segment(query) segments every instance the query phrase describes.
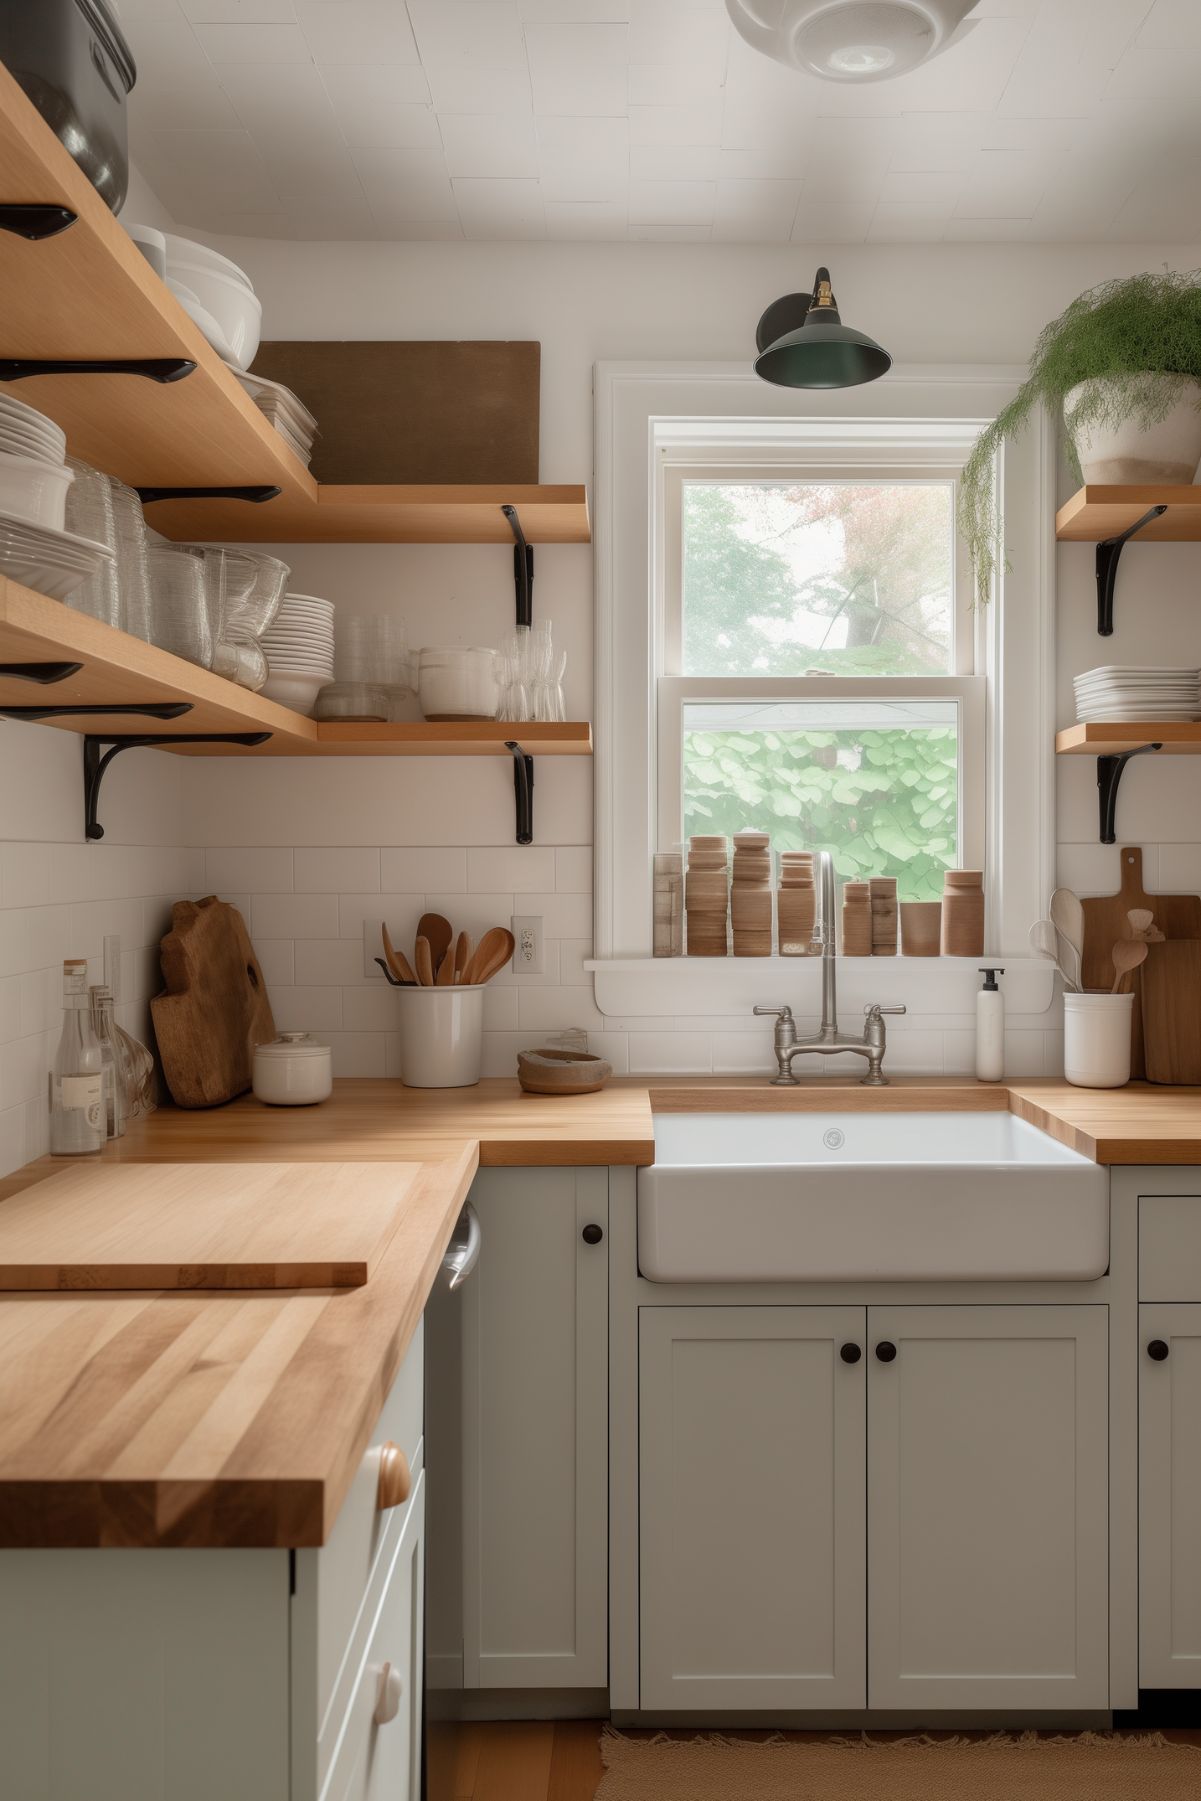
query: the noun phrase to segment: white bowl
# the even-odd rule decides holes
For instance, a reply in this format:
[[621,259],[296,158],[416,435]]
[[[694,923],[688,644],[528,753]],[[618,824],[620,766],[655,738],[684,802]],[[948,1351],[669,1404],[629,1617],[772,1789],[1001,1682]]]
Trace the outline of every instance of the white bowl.
[[0,451],[0,512],[58,532],[64,529],[67,492],[74,480],[74,471],[59,463],[50,463],[25,456],[13,455]]
[[239,283],[253,292],[253,285],[244,271],[234,262],[202,243],[168,232],[164,236],[166,252],[169,264],[183,262],[214,270]]
[[329,682],[328,674],[307,674],[291,671],[281,671],[272,666],[267,681],[259,691],[264,696],[275,701],[279,704],[307,716],[311,715],[318,694]]
[[[260,343],[262,323],[262,306],[251,290],[216,270],[208,270],[190,264],[178,265],[173,260],[169,264],[168,285],[187,309],[223,359],[243,369],[253,361]],[[221,341],[217,343],[206,328],[197,307],[212,318],[219,329]],[[195,305],[187,305],[190,296]]]

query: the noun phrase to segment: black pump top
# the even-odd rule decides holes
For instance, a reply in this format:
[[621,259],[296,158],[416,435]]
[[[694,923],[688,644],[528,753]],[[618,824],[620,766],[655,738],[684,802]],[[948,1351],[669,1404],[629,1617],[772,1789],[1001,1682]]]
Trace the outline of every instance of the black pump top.
[[982,968],[978,972],[985,975],[986,979],[982,987],[982,992],[1000,992],[996,978],[997,974],[1005,974],[1004,968]]

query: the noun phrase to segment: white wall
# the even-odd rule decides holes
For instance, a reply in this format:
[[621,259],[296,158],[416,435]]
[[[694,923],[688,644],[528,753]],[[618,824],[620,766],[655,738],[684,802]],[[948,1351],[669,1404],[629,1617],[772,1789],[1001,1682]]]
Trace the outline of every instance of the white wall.
[[[0,725],[0,1169],[38,1149],[48,1018],[57,1016],[57,964],[66,953],[95,954],[102,929],[122,929],[128,951],[153,944],[163,923],[162,897],[217,889],[244,902],[281,1019],[330,1034],[342,1072],[382,1073],[396,1066],[389,995],[361,974],[361,919],[369,907],[405,926],[429,899],[469,927],[506,919],[514,909],[544,915],[548,937],[546,976],[498,981],[488,998],[489,1072],[511,1071],[514,1049],[565,1023],[592,1027],[619,1070],[766,1068],[769,1039],[739,1021],[601,1020],[580,965],[590,946],[591,769],[584,759],[537,763],[535,848],[512,848],[511,773],[501,760],[180,760],[131,753],[106,778],[103,846],[81,846],[78,740],[42,729]],[[750,355],[758,312],[781,292],[807,286],[821,251],[670,245],[325,245],[227,240],[220,245],[249,270],[263,299],[269,337],[534,337],[542,342],[542,477],[552,481],[591,481],[591,367],[600,358],[728,360]],[[981,247],[840,248],[833,271],[845,318],[880,337],[900,361],[1022,362],[1039,327],[1086,285],[1139,267],[1192,266],[1197,253],[1179,246],[1057,249]],[[494,642],[511,622],[512,588],[508,548],[307,547],[286,549],[299,588],[328,594],[347,610],[398,609],[413,642]],[[1060,720],[1071,720],[1071,673],[1110,660],[1201,662],[1195,622],[1198,551],[1188,546],[1128,549],[1119,580],[1118,633],[1105,643],[1092,636],[1092,549],[1066,545],[1060,549]],[[1146,846],[1148,882],[1201,888],[1201,823],[1191,759],[1143,761],[1126,774],[1118,831]],[[538,549],[535,603],[569,653],[569,713],[589,717],[591,707],[592,561],[587,548]],[[1096,850],[1094,766],[1083,759],[1060,765],[1061,878],[1097,892],[1115,884],[1116,853]],[[925,1024],[915,1017],[889,1036],[892,1067],[968,1068],[968,1019]],[[1053,1069],[1059,1051],[1054,1018],[1014,1022],[1011,1074]],[[152,955],[135,960],[143,989],[154,973]]]

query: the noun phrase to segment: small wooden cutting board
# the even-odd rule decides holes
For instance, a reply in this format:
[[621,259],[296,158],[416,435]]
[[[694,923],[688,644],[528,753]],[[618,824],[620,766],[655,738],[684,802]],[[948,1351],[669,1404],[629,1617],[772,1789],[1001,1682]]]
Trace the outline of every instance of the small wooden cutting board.
[[135,1289],[222,1290],[355,1287],[367,1282],[404,1214],[423,1165],[416,1163],[222,1163],[89,1165],[49,1177],[0,1204],[0,1289],[23,1291]]
[[[1195,895],[1149,894],[1144,890],[1142,852],[1140,847],[1122,846],[1119,851],[1120,890],[1114,895],[1082,898],[1085,926],[1083,957],[1083,988],[1109,991],[1115,976],[1111,953],[1115,940],[1132,937],[1127,917],[1128,910],[1142,908],[1152,911],[1157,926],[1168,939],[1201,939],[1201,898]],[[1141,973],[1136,971],[1130,984],[1136,994],[1132,1031],[1132,1077],[1142,1077],[1145,1072],[1141,1007]]]

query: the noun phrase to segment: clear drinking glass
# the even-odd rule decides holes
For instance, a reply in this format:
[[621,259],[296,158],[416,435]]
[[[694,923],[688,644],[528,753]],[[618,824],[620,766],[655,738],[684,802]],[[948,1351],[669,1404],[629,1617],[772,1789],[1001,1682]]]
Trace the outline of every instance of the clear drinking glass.
[[148,547],[147,558],[151,594],[150,623],[151,642],[203,667],[212,667],[214,650],[213,630],[206,601],[203,561],[187,547],[155,544]]

